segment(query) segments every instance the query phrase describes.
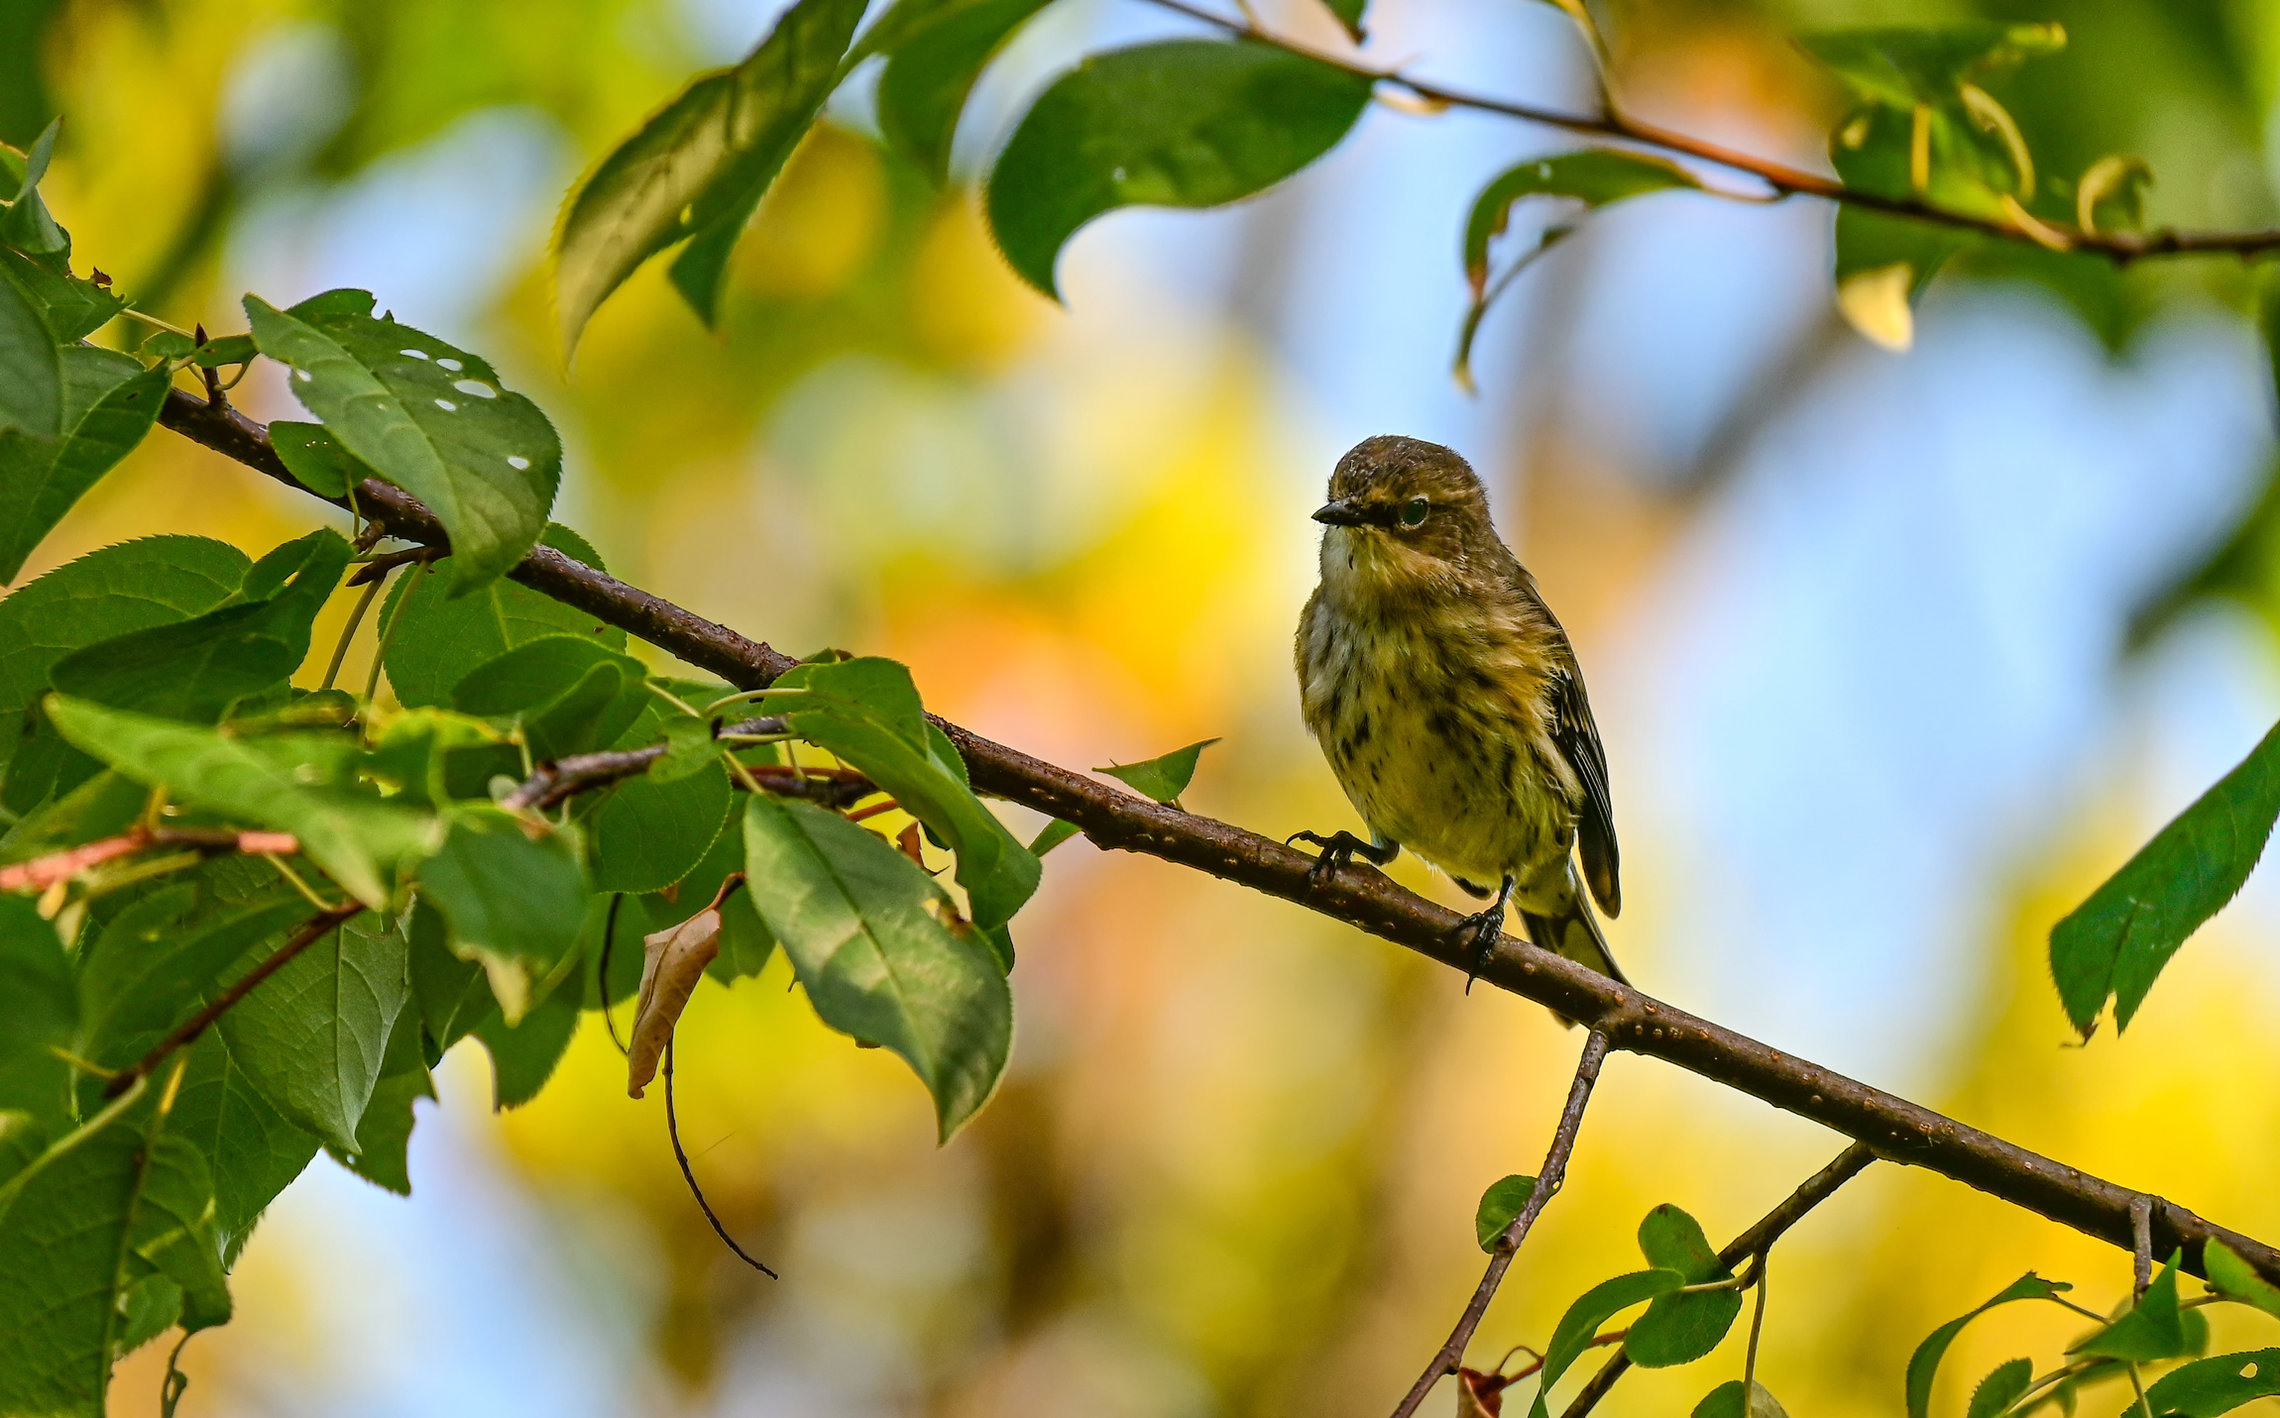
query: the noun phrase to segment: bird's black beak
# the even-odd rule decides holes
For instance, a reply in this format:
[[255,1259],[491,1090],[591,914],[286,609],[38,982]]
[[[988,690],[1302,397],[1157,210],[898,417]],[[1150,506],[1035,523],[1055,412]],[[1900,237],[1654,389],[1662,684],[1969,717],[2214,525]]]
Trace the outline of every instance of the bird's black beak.
[[1373,521],[1369,508],[1354,498],[1332,500],[1312,514],[1314,520],[1328,525],[1350,527],[1370,525]]

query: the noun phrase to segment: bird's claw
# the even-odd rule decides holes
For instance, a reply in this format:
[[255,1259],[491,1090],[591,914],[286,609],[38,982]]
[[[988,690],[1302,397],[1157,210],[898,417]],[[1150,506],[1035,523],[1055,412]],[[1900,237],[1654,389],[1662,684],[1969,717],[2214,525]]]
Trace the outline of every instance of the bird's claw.
[[1462,942],[1469,937],[1465,991],[1468,995],[1473,983],[1479,976],[1502,935],[1507,912],[1501,899],[1489,908],[1462,918],[1451,931],[1451,938]]
[[1366,844],[1352,833],[1341,830],[1326,836],[1310,831],[1300,831],[1286,838],[1286,845],[1302,842],[1317,848],[1319,853],[1315,863],[1308,873],[1308,890],[1318,892],[1325,888],[1336,870],[1351,863],[1356,852],[1364,849]]

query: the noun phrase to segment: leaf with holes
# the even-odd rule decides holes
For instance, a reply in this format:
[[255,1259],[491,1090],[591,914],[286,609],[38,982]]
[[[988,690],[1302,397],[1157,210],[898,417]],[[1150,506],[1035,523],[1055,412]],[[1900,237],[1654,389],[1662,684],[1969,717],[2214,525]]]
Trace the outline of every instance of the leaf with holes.
[[2280,726],[2276,726],[2240,764],[2152,838],[2135,856],[2051,930],[2049,960],[2060,998],[2074,1027],[2087,1034],[2109,997],[2114,1000],[2117,1028],[2126,1028],[2170,957],[2205,922],[2236,895],[2259,859],[2280,811]]
[[1940,1364],[1955,1338],[1970,1321],[1998,1306],[2027,1299],[2055,1300],[2057,1295],[2072,1288],[2070,1284],[2049,1281],[2029,1272],[1971,1311],[1938,1327],[1915,1350],[1906,1369],[1905,1394],[1909,1418],[1927,1418],[1933,1385]]
[[822,1021],[862,1042],[884,1046],[905,1059],[935,1100],[940,1138],[947,1139],[987,1100],[1004,1068],[1012,1039],[1012,1000],[1004,973],[978,934],[946,924],[947,898],[928,875],[882,839],[845,818],[804,802],[757,796],[746,807],[744,827],[748,889],[763,921],[781,945]]
[[737,237],[798,140],[809,129],[841,74],[840,64],[867,0],[800,0],[739,65],[702,74],[601,161],[569,197],[554,241],[556,302],[566,357],[598,306],[649,257],[693,233],[696,238],[673,266],[673,281],[708,325],[716,314],[721,275]]
[[2183,1365],[2149,1386],[2145,1397],[2151,1412],[2164,1415],[2181,1415],[2185,1418],[2216,1418],[2258,1398],[2280,1396],[2280,1347],[2210,1357]]
[[1116,778],[1143,795],[1160,803],[1175,805],[1194,776],[1202,750],[1222,740],[1216,737],[1194,743],[1155,758],[1132,764],[1102,766],[1095,770]]
[[12,580],[35,547],[88,490],[140,443],[153,425],[169,382],[164,368],[145,369],[135,361],[113,351],[75,344],[56,351],[60,381],[56,437],[49,438],[13,428],[0,433],[0,581]]
[[331,291],[281,312],[254,295],[244,305],[262,353],[293,368],[289,386],[349,453],[426,503],[448,532],[454,553],[450,591],[453,598],[480,589],[519,562],[544,530],[561,475],[561,448],[553,427],[530,399],[504,389],[485,361],[410,327],[371,314],[372,298],[364,291]]
[[1066,240],[1095,218],[1128,205],[1210,208],[1251,196],[1299,171],[1333,148],[1355,124],[1369,99],[1373,81],[1313,59],[1257,43],[1175,39],[1090,56],[1040,96],[1001,153],[987,184],[987,214],[1000,248],[1015,271],[1038,290],[1059,300],[1054,267]]

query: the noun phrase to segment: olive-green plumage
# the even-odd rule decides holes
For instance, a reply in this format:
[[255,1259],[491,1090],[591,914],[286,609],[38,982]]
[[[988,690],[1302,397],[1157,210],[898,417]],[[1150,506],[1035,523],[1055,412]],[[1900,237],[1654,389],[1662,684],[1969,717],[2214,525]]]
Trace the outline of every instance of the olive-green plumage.
[[1337,858],[1356,852],[1382,864],[1405,846],[1479,897],[1497,891],[1496,903],[1467,922],[1484,944],[1501,928],[1506,897],[1522,915],[1530,939],[1620,981],[1582,884],[1611,917],[1619,911],[1618,857],[1603,753],[1573,649],[1531,577],[1494,531],[1483,487],[1465,460],[1447,447],[1383,435],[1360,443],[1340,461],[1330,483],[1320,558],[1321,582],[1302,613],[1295,649],[1304,718],[1375,842],[1307,836]]

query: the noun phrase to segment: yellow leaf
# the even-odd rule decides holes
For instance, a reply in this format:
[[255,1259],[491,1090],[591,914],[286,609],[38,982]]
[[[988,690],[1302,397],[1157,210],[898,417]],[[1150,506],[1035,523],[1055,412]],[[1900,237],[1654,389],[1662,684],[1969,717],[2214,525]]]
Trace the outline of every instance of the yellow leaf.
[[1850,276],[1839,285],[1837,297],[1840,310],[1848,322],[1864,337],[1888,350],[1904,351],[1912,347],[1913,319],[1908,297],[1914,274],[1908,262],[1898,262]]

